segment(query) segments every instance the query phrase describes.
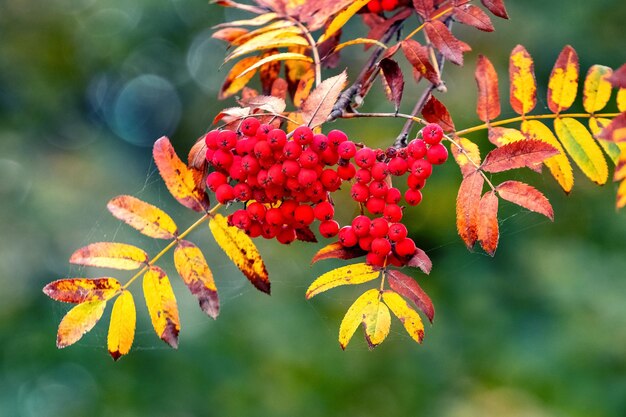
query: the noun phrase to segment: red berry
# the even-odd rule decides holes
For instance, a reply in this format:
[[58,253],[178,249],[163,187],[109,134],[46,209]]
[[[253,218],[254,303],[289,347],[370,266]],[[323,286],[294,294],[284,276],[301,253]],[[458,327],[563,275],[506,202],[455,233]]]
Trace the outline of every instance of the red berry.
[[211,161],[212,165],[219,169],[228,170],[232,164],[233,160],[233,154],[229,151],[222,149],[217,149],[214,153]]
[[298,160],[299,160],[300,164],[303,168],[314,168],[317,164],[318,166],[319,158],[318,154],[312,150],[310,148],[303,151]]
[[225,204],[235,199],[234,191],[232,186],[228,184],[222,184],[216,189],[215,194],[217,201],[222,204]]
[[243,134],[247,136],[254,136],[256,133],[260,125],[260,123],[257,118],[251,117],[245,118],[242,122],[240,129]]
[[388,165],[388,169],[389,173],[395,176],[399,176],[403,175],[407,172],[408,168],[408,164],[405,159],[399,157],[395,157],[389,161]]
[[332,192],[338,190],[341,185],[341,179],[338,175],[337,172],[331,169],[324,169],[320,177],[320,180],[322,184],[327,191]]
[[378,14],[383,11],[382,10],[382,6],[380,0],[370,0],[367,4],[367,6],[368,10],[372,13]]
[[421,202],[422,198],[422,192],[416,189],[408,189],[405,193],[405,199],[408,205],[415,206],[417,205]]
[[366,255],[366,262],[370,265],[378,267],[383,267],[385,263],[385,257],[382,257],[372,252],[371,252]]
[[364,168],[368,168],[374,165],[376,161],[376,155],[375,151],[369,148],[365,147],[357,151],[354,157],[356,163],[359,167]]
[[339,161],[339,156],[336,150],[336,149],[333,148],[329,146],[325,150],[321,152],[320,157],[321,161],[325,164],[329,166],[336,165]]
[[434,123],[430,123],[424,127],[422,131],[422,136],[425,142],[430,145],[434,145],[440,143],[443,137],[443,129],[438,124]]
[[371,251],[376,254],[380,256],[384,257],[390,252],[391,248],[391,243],[385,238],[374,238],[371,244]]
[[371,170],[372,178],[377,181],[381,181],[387,177],[388,173],[388,169],[386,164],[382,162],[377,162],[372,166]]
[[402,219],[403,215],[402,208],[396,204],[387,204],[384,209],[383,214],[384,218],[390,222],[398,222]]
[[331,220],[334,215],[334,206],[329,202],[321,202],[315,206],[314,211],[315,218],[320,221],[324,221]]
[[208,149],[216,150],[218,147],[217,142],[217,138],[220,132],[219,130],[212,130],[205,135],[205,143]]
[[445,163],[448,157],[448,152],[446,147],[442,143],[438,143],[433,145],[428,149],[427,154],[427,158],[430,163],[435,165],[439,165]]
[[246,209],[252,220],[259,222],[264,221],[266,212],[266,207],[262,204],[258,202],[253,202],[246,207]]
[[314,170],[306,168],[303,168],[299,171],[298,176],[298,181],[303,187],[308,188],[306,187],[311,187],[315,181],[317,181],[318,177],[317,172]]
[[413,240],[409,238],[405,238],[395,243],[395,252],[399,257],[404,258],[414,255],[416,250],[416,246]]
[[408,185],[410,189],[416,190],[420,190],[425,186],[426,180],[417,176],[413,174],[410,174],[407,178],[407,185]]
[[270,182],[276,185],[282,185],[284,182],[286,178],[282,171],[282,167],[283,165],[279,163],[278,163],[274,165],[268,170],[268,178]]
[[347,141],[348,139],[347,135],[343,132],[340,130],[335,130],[337,129],[330,131],[327,136],[328,138],[329,143],[333,148],[337,149],[340,144]]
[[369,186],[369,189],[370,195],[374,197],[385,198],[389,187],[388,186],[385,182],[381,181],[372,181]]
[[258,159],[260,160],[265,159],[272,157],[273,153],[269,143],[266,141],[260,141],[255,144],[254,149],[254,156]]
[[369,232],[371,221],[368,217],[363,215],[359,215],[354,218],[352,222],[352,227],[356,236],[360,238],[369,235]]
[[229,150],[235,147],[237,140],[237,135],[235,132],[227,130],[223,130],[218,133],[217,139],[217,144],[220,149]]
[[270,131],[274,129],[272,125],[266,124],[261,124],[257,130],[255,137],[259,140],[266,140],[268,135]]
[[360,183],[357,183],[352,186],[351,191],[351,196],[354,201],[363,203],[366,202],[369,197],[369,191],[368,187]]
[[398,0],[381,0],[381,6],[383,10],[388,11],[393,11],[398,5]]
[[295,229],[292,227],[285,226],[287,227],[280,228],[282,229],[277,233],[276,238],[281,244],[289,244],[293,242],[296,238],[297,237]]
[[338,234],[339,230],[339,223],[334,220],[328,220],[320,223],[319,227],[319,231],[321,235],[327,238],[333,237],[334,236]]
[[419,139],[414,139],[409,143],[407,147],[407,151],[409,156],[415,159],[420,159],[425,156],[427,152],[427,148],[426,144],[423,140]]
[[282,229],[278,226],[272,226],[268,224],[264,224],[263,226],[262,224],[262,236],[266,239],[271,239],[277,236],[277,235],[281,230]]
[[298,206],[295,210],[294,215],[294,219],[297,224],[301,226],[307,226],[311,224],[314,220],[314,210],[309,204],[303,204]]
[[351,226],[345,226],[341,228],[338,234],[338,240],[341,245],[345,247],[351,247],[355,246],[358,242],[358,238],[355,233]]
[[389,226],[388,235],[389,239],[393,242],[398,242],[407,237],[408,231],[405,225],[401,223],[394,223]]
[[418,178],[423,179],[427,179],[432,173],[432,167],[431,162],[425,159],[417,159],[413,164],[411,168],[412,173]]
[[298,203],[293,200],[286,200],[288,201],[283,201],[279,208],[280,208],[285,223],[289,224],[293,222],[294,220],[295,209],[298,207]]
[[385,203],[384,199],[377,197],[371,197],[367,200],[366,205],[366,207],[369,212],[376,215],[384,213]]
[[382,218],[376,218],[371,221],[370,226],[370,235],[376,238],[381,238],[386,236],[389,228],[387,220]]
[[304,126],[299,126],[301,127],[296,128],[293,133],[293,137],[296,142],[301,145],[306,145],[311,143],[313,139],[314,135],[313,131],[308,127]]
[[355,177],[354,177],[357,182],[363,184],[367,184],[370,182],[372,178],[370,170],[363,168],[356,171]]
[[401,267],[405,265],[405,262],[404,262],[397,258],[394,254],[390,254],[387,258],[387,263],[392,265],[394,266]]
[[346,165],[342,165],[338,166],[337,171],[338,176],[342,179],[342,180],[347,181],[351,180],[356,174],[356,169],[352,163],[348,162]]
[[327,149],[329,146],[329,141],[326,135],[320,134],[316,134],[313,138],[310,148],[314,151],[318,153],[320,153]]
[[240,229],[244,230],[248,229],[251,223],[251,220],[246,210],[240,209],[233,213],[231,218],[232,224]]
[[287,159],[291,160],[295,160],[301,155],[302,151],[302,146],[297,143],[293,141],[288,141],[285,145],[283,149],[283,156]]
[[244,183],[237,183],[233,188],[234,194],[236,199],[240,201],[245,202],[247,201],[251,198],[252,192],[251,188],[248,184]]
[[357,152],[356,145],[351,141],[345,140],[347,141],[341,142],[337,148],[340,157],[344,159],[349,159],[355,156],[356,152]]
[[399,203],[402,197],[401,191],[394,187],[392,187],[388,189],[387,194],[385,198],[385,202],[388,204],[395,204]]
[[227,179],[226,175],[220,172],[213,172],[208,175],[207,174],[206,181],[207,187],[213,192],[215,192],[219,186],[226,183]]
[[246,173],[250,175],[255,175],[253,174],[259,173],[258,172],[260,168],[258,161],[254,156],[250,155],[247,155],[242,157],[241,166],[242,164],[242,170]]
[[371,249],[371,244],[374,239],[372,236],[368,235],[359,238],[359,246],[362,250],[366,251],[370,251]]
[[283,218],[281,210],[278,208],[270,208],[266,213],[265,217],[266,223],[267,223],[273,226],[281,226],[284,222],[284,218]]
[[255,238],[261,236],[262,232],[262,227],[259,223],[255,222],[252,222],[248,228],[247,233],[250,237]]

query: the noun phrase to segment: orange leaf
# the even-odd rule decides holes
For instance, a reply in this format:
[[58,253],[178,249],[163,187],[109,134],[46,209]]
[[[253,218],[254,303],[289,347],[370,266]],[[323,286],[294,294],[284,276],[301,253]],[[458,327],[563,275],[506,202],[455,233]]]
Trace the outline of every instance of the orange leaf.
[[616,208],[620,209],[626,206],[626,180],[623,180],[620,184],[618,188],[617,195],[616,204]]
[[558,57],[549,79],[548,86],[548,94],[547,96],[548,106],[552,112],[557,113],[568,109],[573,103],[577,94],[579,71],[579,61],[575,50],[567,44],[561,52]]
[[459,234],[469,249],[473,247],[477,239],[478,209],[484,183],[484,179],[480,172],[475,172],[464,178],[459,188],[456,204],[457,229]]
[[326,121],[332,110],[338,98],[347,82],[347,77],[345,69],[341,74],[324,80],[308,97],[301,105],[303,118],[307,125],[311,127],[315,127]]
[[243,88],[253,77],[256,71],[249,71],[243,77],[241,74],[255,64],[259,62],[261,58],[258,56],[250,56],[242,59],[235,64],[228,73],[219,93],[218,98],[222,100],[235,94]]
[[125,270],[132,270],[137,269],[145,265],[149,259],[147,254],[141,249],[132,245],[114,242],[97,242],[79,249],[72,254],[69,261],[71,263],[87,266],[111,268]]
[[489,255],[494,256],[498,244],[499,236],[499,231],[497,215],[498,207],[498,198],[494,191],[489,191],[483,195],[480,201],[478,212],[478,222],[477,233],[478,239],[482,247]]
[[341,259],[345,260],[352,259],[358,257],[363,256],[367,253],[357,246],[352,248],[347,248],[342,245],[338,242],[334,242],[324,247],[317,252],[312,259],[311,264],[313,264],[321,260],[328,259]]
[[626,112],[626,88],[620,88],[618,91],[616,98],[618,110],[621,112]]
[[585,80],[583,90],[583,106],[588,113],[594,113],[603,109],[610,99],[612,88],[611,84],[606,80],[612,75],[612,69],[608,67],[600,65],[593,65],[588,71]]
[[391,289],[406,298],[412,301],[427,317],[432,324],[435,313],[434,306],[429,296],[428,296],[414,279],[397,270],[388,270],[386,275]]
[[509,143],[493,150],[486,156],[481,167],[484,171],[495,173],[523,167],[528,167],[533,168],[542,163],[544,160],[557,154],[558,152],[554,147],[545,142],[536,140],[523,140]]
[[497,74],[493,65],[485,56],[479,55],[475,73],[475,77],[478,87],[478,98],[476,111],[480,120],[487,122],[496,118],[501,114],[500,102],[498,88],[498,79]]
[[599,137],[604,139],[610,141],[618,143],[622,142],[626,142],[626,112],[622,113],[613,119],[610,124],[603,129],[599,136]]
[[145,299],[154,330],[161,339],[175,349],[178,347],[178,336],[180,329],[179,313],[175,296],[168,277],[160,267],[153,266],[145,274],[143,278],[143,290]]
[[490,12],[499,17],[506,19],[508,19],[508,15],[506,10],[504,4],[503,0],[481,0],[481,2]]
[[220,247],[257,289],[268,294],[270,293],[270,283],[267,271],[264,263],[256,247],[250,238],[241,230],[235,227],[229,226],[225,217],[217,213],[209,222],[209,226],[213,236]]
[[500,127],[491,127],[488,132],[488,137],[489,141],[498,147],[514,142],[526,139],[525,135],[517,129]]
[[241,28],[232,27],[229,27],[218,30],[210,36],[213,38],[222,40],[231,44],[234,44],[234,41],[249,32],[248,30]]
[[510,103],[514,111],[523,115],[533,110],[536,104],[536,84],[533,59],[527,51],[522,45],[517,45],[511,53],[509,64],[510,90]]
[[455,129],[451,116],[444,104],[437,99],[431,95],[429,99],[425,105],[422,110],[422,114],[425,120],[431,123],[436,123],[440,125],[445,132],[453,132]]
[[107,207],[114,217],[126,223],[139,231],[143,234],[152,238],[169,239],[173,239],[177,236],[178,232],[177,226],[169,215],[157,207],[129,195],[122,195],[110,200]]
[[403,53],[415,71],[432,83],[433,85],[438,86],[442,83],[439,73],[435,69],[429,59],[428,49],[415,40],[409,39],[401,42],[400,43]]
[[369,0],[355,0],[350,4],[338,13],[327,26],[325,31],[321,37],[317,41],[318,46],[325,40],[329,38],[336,32],[342,28],[350,18],[354,16],[359,10],[367,4]]
[[418,343],[422,343],[424,335],[424,328],[422,320],[416,311],[412,309],[406,301],[399,295],[395,292],[387,290],[382,293],[383,301],[391,310],[394,314],[402,323],[409,335]]
[[63,318],[59,325],[56,344],[59,349],[63,348],[75,343],[82,338],[83,335],[91,330],[101,317],[106,306],[106,301],[97,300],[80,304],[73,307]]
[[161,176],[172,196],[180,203],[184,206],[198,212],[204,212],[210,208],[208,197],[204,190],[197,186],[192,170],[179,159],[167,137],[162,137],[154,143],[153,152],[153,157]]
[[527,184],[516,181],[505,181],[496,187],[496,191],[501,198],[525,208],[531,211],[542,214],[553,221],[554,219],[554,215],[552,207],[547,198],[539,191]]
[[368,282],[376,278],[380,275],[380,271],[365,263],[358,263],[341,267],[328,272],[318,277],[307,289],[305,297],[309,299],[321,293],[338,286],[347,285],[353,285]]
[[490,32],[494,31],[494,27],[489,16],[478,7],[471,4],[465,4],[465,5],[454,7],[454,17],[458,22],[475,27],[476,28],[483,31]]
[[95,279],[83,278],[74,278],[62,279],[49,283],[43,288],[43,292],[52,299],[63,302],[80,304],[81,303],[101,300],[105,301],[113,297],[121,288],[120,282],[114,278],[104,277]]
[[[263,94],[271,94],[272,86],[279,77],[280,72],[281,68],[281,61],[274,61],[260,67],[259,73],[260,77]],[[265,52],[261,57],[264,58],[280,52],[276,49],[272,49]]]
[[458,138],[455,140],[456,144],[451,145],[451,151],[460,169],[463,176],[464,177],[476,172],[477,168],[481,163],[480,151],[478,146],[473,142],[465,138]]
[[373,305],[377,305],[381,302],[379,300],[380,292],[376,289],[370,289],[357,298],[355,301],[350,307],[343,318],[339,330],[339,341],[341,348],[345,350],[355,331],[363,321],[365,316],[371,309]]
[[113,306],[107,340],[108,350],[113,359],[117,361],[122,356],[129,352],[133,342],[135,334],[136,320],[136,311],[133,297],[130,292],[125,290],[117,298]]
[[251,75],[255,71],[260,67],[274,61],[279,61],[298,60],[308,62],[313,62],[312,58],[305,55],[299,53],[287,52],[282,53],[274,54],[261,59],[247,68],[238,75],[237,74],[237,78],[247,77],[248,81],[251,77],[250,73]]
[[190,241],[180,240],[174,252],[174,260],[175,266],[179,274],[193,295],[198,298],[200,307],[205,313],[215,320],[219,313],[219,300],[215,284],[212,273],[200,249]]
[[465,43],[455,38],[445,24],[438,20],[434,21],[426,22],[424,28],[427,35],[433,46],[439,50],[444,57],[454,64],[462,66],[463,64],[463,53],[471,50],[471,48]]

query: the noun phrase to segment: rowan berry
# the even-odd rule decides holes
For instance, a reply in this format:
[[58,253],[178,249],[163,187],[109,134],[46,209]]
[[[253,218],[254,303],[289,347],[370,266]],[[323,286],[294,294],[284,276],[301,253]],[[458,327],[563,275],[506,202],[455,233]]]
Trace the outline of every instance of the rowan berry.
[[347,140],[345,141],[340,143],[337,149],[339,156],[344,159],[349,159],[355,156],[357,149],[355,143],[351,141]]
[[283,149],[283,156],[287,159],[291,160],[295,160],[301,155],[302,151],[302,146],[297,143],[298,142],[292,141],[288,141],[285,145]]
[[252,192],[251,188],[248,184],[240,182],[233,186],[233,188],[234,194],[236,199],[242,202],[244,202],[248,201],[251,197]]
[[363,184],[359,183],[354,183],[351,189],[351,196],[354,201],[358,202],[363,203],[367,201],[369,197],[369,191],[368,187]]
[[310,205],[306,204],[300,204],[295,210],[294,215],[294,219],[297,224],[301,226],[307,226],[311,224],[314,220],[314,213],[313,209]]
[[401,207],[396,204],[387,204],[384,209],[383,214],[384,218],[390,222],[398,222],[402,219],[403,215],[403,212]]
[[371,171],[365,168],[360,168],[356,173],[354,177],[358,184],[359,183],[364,184],[368,184],[371,180],[372,178]]
[[283,148],[287,141],[286,137],[286,133],[281,129],[272,129],[267,136],[267,141],[270,145],[272,149],[278,149]]
[[382,12],[382,5],[380,0],[370,0],[367,4],[367,6],[368,10],[372,13],[378,14]]
[[247,205],[246,210],[253,221],[259,222],[263,222],[265,218],[266,212],[266,207],[262,204],[258,202],[253,202]]
[[346,134],[340,130],[335,130],[330,131],[327,136],[328,138],[329,143],[332,148],[337,149],[340,144],[349,140]]
[[320,153],[320,158],[324,163],[325,164],[329,166],[336,165],[339,161],[339,156],[336,150],[336,149],[333,148],[329,146],[324,151]]
[[339,165],[337,169],[337,173],[340,178],[345,181],[348,181],[352,179],[356,174],[356,169],[352,163],[349,162],[345,165]]
[[[269,159],[273,154],[272,150],[268,142],[266,141],[260,141],[255,144],[254,149],[254,155],[258,160]],[[258,161],[261,162],[263,161]]]
[[249,117],[245,119],[244,119],[241,124],[240,129],[243,134],[247,136],[254,136],[259,128],[260,124],[259,120],[253,117]]
[[298,181],[300,185],[306,188],[312,186],[315,181],[317,181],[318,177],[318,176],[315,170],[306,168],[303,168],[299,171],[298,176]]
[[235,132],[227,130],[223,130],[219,132],[216,140],[218,148],[222,149],[227,150],[234,148],[237,141],[237,135]]
[[388,11],[393,11],[397,7],[399,3],[398,0],[381,0],[381,6],[383,10]]
[[385,257],[391,250],[391,244],[388,239],[384,238],[373,238],[371,245],[371,252],[372,252],[380,256]]
[[340,227],[338,222],[334,220],[328,220],[321,222],[319,226],[319,230],[320,234],[326,238],[329,238],[334,236],[338,234]]
[[369,148],[365,147],[356,152],[354,158],[355,162],[359,167],[364,168],[368,168],[373,166],[376,161],[376,152]]
[[388,235],[389,239],[393,242],[398,242],[407,237],[408,231],[405,225],[401,223],[394,223],[389,226]]
[[326,135],[320,134],[319,134],[314,135],[314,136],[310,146],[310,150],[311,149],[317,153],[321,153],[329,147],[329,141]]
[[400,157],[394,157],[389,161],[388,166],[388,170],[391,175],[398,176],[402,176],[407,172],[408,168],[408,164],[406,160]]
[[394,187],[392,187],[388,189],[385,199],[386,204],[396,204],[400,202],[402,197],[402,194],[400,190]]
[[369,252],[371,249],[371,244],[374,239],[372,236],[368,235],[359,238],[359,242],[358,243],[360,248],[365,251]]
[[377,197],[370,197],[367,201],[365,205],[368,211],[373,214],[377,215],[384,213],[385,203],[384,199]]
[[301,168],[299,163],[293,160],[285,160],[282,164],[282,172],[286,177],[291,178],[296,178]]
[[372,166],[371,171],[372,180],[373,179],[377,181],[381,181],[384,180],[387,176],[388,175],[388,171],[387,164],[386,164],[382,162],[377,162]]
[[404,258],[414,255],[416,250],[416,246],[414,242],[411,238],[405,238],[395,243],[395,252],[399,257]]
[[304,168],[313,168],[318,165],[319,159],[319,155],[309,148],[303,151],[299,158],[300,165]]
[[376,218],[371,221],[370,226],[370,235],[376,238],[381,238],[386,236],[389,228],[387,220],[382,218]]
[[385,182],[381,181],[372,181],[369,186],[369,191],[370,195],[374,197],[385,198],[388,191],[388,186]]
[[356,236],[360,238],[369,235],[369,230],[371,221],[368,217],[363,215],[359,215],[354,218],[351,225],[353,229]]
[[217,138],[220,132],[219,130],[212,130],[205,135],[205,143],[208,149],[216,150],[218,147],[217,142]]
[[424,186],[426,182],[426,180],[417,176],[413,174],[409,174],[407,178],[407,184],[410,189],[417,190],[421,190]]
[[284,219],[281,210],[278,208],[270,208],[266,213],[265,218],[265,222],[270,225],[273,226],[280,226],[284,223]]
[[423,158],[427,154],[427,148],[426,144],[423,140],[419,139],[414,139],[408,144],[407,148],[408,156],[409,156],[417,160]]
[[358,238],[353,230],[352,226],[345,226],[340,229],[338,236],[338,240],[341,245],[345,247],[352,247],[358,244]]
[[258,237],[262,235],[262,226],[257,222],[253,221],[247,229],[246,232],[250,237],[254,238]]
[[215,194],[217,201],[222,204],[225,204],[235,199],[234,191],[232,186],[228,184],[222,184],[216,189]]
[[432,166],[431,162],[425,159],[417,159],[411,167],[411,171],[414,176],[421,179],[427,179],[432,173]]
[[310,144],[313,140],[314,134],[310,128],[306,126],[301,126],[296,128],[293,133],[293,137],[296,142],[301,145],[306,145]]
[[259,140],[266,140],[268,135],[270,131],[274,129],[271,125],[267,124],[261,124],[257,130],[255,137]]
[[207,187],[213,192],[215,192],[219,186],[226,183],[227,179],[226,175],[220,172],[215,171],[207,175],[206,180]]
[[382,257],[372,252],[371,252],[366,255],[366,263],[372,266],[378,267],[382,267],[385,266],[385,257]]
[[248,229],[251,223],[251,220],[246,210],[241,209],[236,211],[230,216],[230,220],[231,224],[239,228],[240,229],[244,230]]
[[286,226],[282,228],[281,228],[279,232],[277,233],[276,238],[281,244],[289,244],[293,242],[296,238],[297,236],[295,229],[292,227]]
[[422,136],[425,142],[430,145],[434,145],[440,143],[443,137],[443,130],[440,125],[434,123],[430,123],[422,129]]
[[280,208],[282,214],[285,221],[285,223],[291,224],[294,220],[295,209],[298,207],[298,203],[297,203],[293,200],[285,200],[287,201],[283,201],[279,208]]
[[446,147],[442,143],[438,143],[433,145],[428,149],[427,154],[427,158],[430,163],[435,165],[439,165],[445,163],[448,157],[448,152]]
[[408,205],[415,206],[417,205],[421,202],[422,198],[422,192],[417,189],[408,189],[405,193],[405,199]]
[[324,221],[331,220],[334,215],[334,206],[329,202],[321,202],[314,207],[314,214],[316,219],[320,221]]
[[331,169],[324,169],[320,177],[320,180],[322,184],[327,191],[332,192],[338,190],[341,185],[341,180],[338,175],[337,172]]

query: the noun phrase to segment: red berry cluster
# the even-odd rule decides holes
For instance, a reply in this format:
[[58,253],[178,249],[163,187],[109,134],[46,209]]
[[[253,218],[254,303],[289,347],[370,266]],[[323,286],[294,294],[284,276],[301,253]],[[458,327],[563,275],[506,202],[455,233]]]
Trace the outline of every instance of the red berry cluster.
[[[415,243],[407,235],[407,229],[402,223],[401,191],[392,185],[391,176],[402,176],[408,172],[408,189],[403,196],[408,205],[418,205],[422,199],[421,190],[432,171],[432,164],[442,164],[447,158],[447,150],[440,142],[443,136],[441,128],[435,124],[427,125],[422,132],[422,139],[415,139],[404,149],[389,148],[385,151],[357,145],[338,129],[325,134],[316,134],[306,126],[297,127],[289,140],[283,130],[262,124],[253,117],[244,119],[238,132],[214,130],[206,134],[207,160],[214,169],[206,178],[207,187],[214,192],[217,200],[224,205],[236,200],[246,203],[246,208],[235,211],[229,218],[229,223],[243,230],[252,237],[276,238],[281,243],[291,243],[298,235],[298,231],[307,230],[317,218],[321,235],[328,238],[337,235],[340,243],[346,248],[359,247],[367,252],[367,262],[378,267],[390,262],[399,266],[405,264],[416,251]],[[375,218],[359,215],[349,225],[341,228],[334,218],[334,206],[329,200],[329,194],[339,189],[343,182],[351,180],[351,197]]]
[[367,7],[370,12],[378,14],[384,11],[392,11],[397,8],[399,4],[399,0],[371,0],[367,3]]

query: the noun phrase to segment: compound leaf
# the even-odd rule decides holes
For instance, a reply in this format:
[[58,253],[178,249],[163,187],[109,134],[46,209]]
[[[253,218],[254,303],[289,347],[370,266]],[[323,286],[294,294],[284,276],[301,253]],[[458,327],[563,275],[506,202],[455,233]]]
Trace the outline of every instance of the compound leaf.
[[124,290],[118,297],[113,305],[107,339],[108,350],[113,359],[117,361],[122,356],[129,352],[134,340],[136,324],[136,312],[134,300],[132,294],[128,291]]
[[496,188],[498,195],[503,199],[525,208],[531,211],[542,214],[553,221],[554,217],[553,209],[549,201],[540,191],[529,185],[521,182],[510,180],[499,184]]
[[495,173],[513,169],[525,167],[534,168],[548,158],[557,154],[559,152],[552,146],[545,142],[537,140],[521,140],[505,144],[500,147],[493,150],[486,156],[481,167],[484,171]]

